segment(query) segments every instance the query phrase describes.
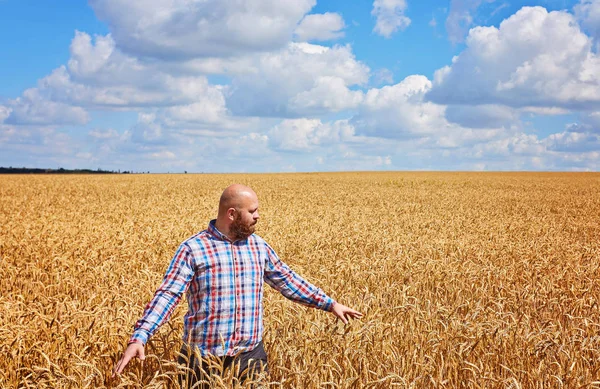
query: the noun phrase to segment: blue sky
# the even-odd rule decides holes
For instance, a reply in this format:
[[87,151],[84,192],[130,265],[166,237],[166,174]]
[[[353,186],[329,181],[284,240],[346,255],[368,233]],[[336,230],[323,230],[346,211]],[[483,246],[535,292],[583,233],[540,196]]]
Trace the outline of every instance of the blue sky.
[[537,170],[599,171],[600,161],[600,0],[542,0],[535,2],[493,0],[427,1],[397,0],[356,1],[192,0],[158,1],[111,0],[69,1],[0,0],[0,142],[0,166],[85,168],[161,172],[256,172],[371,170]]

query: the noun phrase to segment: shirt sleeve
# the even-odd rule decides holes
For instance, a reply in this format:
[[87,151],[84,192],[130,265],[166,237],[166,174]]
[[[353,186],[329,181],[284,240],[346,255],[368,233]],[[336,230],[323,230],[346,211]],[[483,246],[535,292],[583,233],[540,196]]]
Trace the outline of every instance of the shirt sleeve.
[[265,243],[268,258],[265,268],[264,277],[264,281],[287,298],[298,303],[327,311],[331,311],[335,302],[321,290],[302,278],[281,261],[275,252],[269,245]]
[[142,317],[134,326],[134,331],[128,343],[137,342],[145,344],[161,325],[168,320],[182,296],[187,290],[194,273],[191,254],[188,245],[182,244],[178,249],[173,258],[168,268],[161,284],[155,293],[153,298],[146,306]]

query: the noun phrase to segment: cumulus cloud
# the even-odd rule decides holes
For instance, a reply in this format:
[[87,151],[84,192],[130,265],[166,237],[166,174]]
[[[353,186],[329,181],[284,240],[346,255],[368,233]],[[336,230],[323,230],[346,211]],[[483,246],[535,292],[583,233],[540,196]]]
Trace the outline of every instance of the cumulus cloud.
[[411,19],[404,15],[407,8],[406,0],[374,0],[373,7],[371,13],[376,19],[376,23],[373,31],[378,34],[387,38],[390,38],[396,31],[405,29],[411,24]]
[[176,0],[167,2],[159,0],[90,0],[91,5],[100,19],[106,22],[115,40],[123,50],[136,55],[167,59],[221,56],[234,56],[243,53],[274,50],[283,47],[291,38],[298,23],[315,4],[315,0],[280,1],[276,0],[250,0],[241,2],[234,0]]
[[600,135],[586,132],[565,131],[560,133],[552,134],[545,139],[544,143],[549,150],[568,152],[581,152],[600,151]]
[[67,66],[61,66],[39,81],[37,87],[27,90],[22,97],[10,101],[4,110],[11,113],[5,119],[8,123],[65,124],[83,124],[89,119],[85,109],[156,110],[157,124],[142,123],[144,130],[135,129],[136,139],[143,140],[153,139],[157,141],[164,139],[157,134],[162,130],[176,127],[193,128],[210,126],[214,128],[232,128],[239,125],[239,120],[232,120],[225,105],[224,87],[210,84],[206,76],[182,72],[158,61],[143,62],[120,51],[110,35],[92,37],[85,33],[77,32],[71,44],[71,57]]
[[476,164],[478,159],[480,165],[486,170],[569,170],[582,171],[597,170],[600,166],[600,135],[588,132],[584,127],[572,123],[562,132],[551,134],[544,138],[540,138],[535,134],[529,134],[519,131],[504,134],[486,142],[480,142],[470,147],[459,148],[462,161],[471,161]]
[[[124,66],[118,64],[126,57],[122,56],[121,61],[116,61],[110,58],[116,54],[114,41],[110,35],[106,36],[101,36],[97,35],[93,41],[90,35],[84,32],[76,31],[70,46],[70,58],[68,62],[68,69],[74,76],[82,78],[89,78],[93,76],[92,80],[97,79],[101,70],[119,67],[118,71],[114,71],[112,76],[120,76]],[[129,67],[135,67],[135,60],[131,59]],[[127,73],[128,76],[132,76],[131,68]],[[117,79],[117,82],[121,80]]]
[[[506,110],[502,107],[483,107],[478,113],[470,107],[447,107],[425,100],[426,93],[431,90],[432,84],[425,76],[408,76],[398,84],[370,89],[366,94],[364,100],[350,121],[355,129],[356,135],[383,139],[387,142],[383,147],[391,147],[391,141],[412,142],[411,147],[422,149],[457,149],[491,141],[518,130],[517,125],[510,121],[517,121],[517,116],[511,109]],[[447,113],[450,108],[450,120]]]
[[574,8],[574,12],[584,30],[589,32],[595,40],[598,48],[600,48],[600,0],[581,0]]
[[[360,100],[360,93],[349,90],[353,85],[365,85],[369,78],[369,67],[356,60],[349,46],[335,46],[331,48],[307,43],[291,43],[284,49],[276,52],[263,54],[256,57],[246,73],[234,76],[230,92],[227,97],[227,106],[235,115],[250,116],[293,117],[309,114],[325,113],[355,106]],[[329,87],[333,89],[329,91],[323,91]]]
[[539,140],[536,135],[521,133],[516,134],[476,145],[477,146],[472,147],[476,157],[494,159],[492,158],[501,156],[508,158],[512,156],[521,156],[538,157],[546,151],[545,146]]
[[394,85],[371,89],[367,92],[363,104],[359,107],[359,112],[351,121],[356,128],[357,134],[387,138],[403,138],[420,137],[447,129],[450,125],[444,118],[445,107],[430,102],[426,102],[422,99],[431,88],[431,82],[424,76],[414,75],[406,78],[399,83]]
[[354,91],[350,90],[342,78],[329,76],[324,76],[316,79],[313,87],[309,90],[299,93],[290,100],[290,110],[300,112],[336,112],[357,107],[363,101],[363,93],[360,91]]
[[40,80],[38,89],[53,100],[73,103],[79,105],[96,108],[126,108],[156,106],[170,106],[195,102],[206,94],[216,93],[205,76],[165,71],[162,67],[162,63],[154,61],[146,63],[134,57],[126,55],[117,48],[112,36],[95,36],[93,40],[87,33],[77,32],[71,44],[71,57],[68,63],[68,67],[62,66],[56,69],[49,75]]
[[65,67],[61,66],[53,71],[50,75],[40,80],[37,90],[51,100],[80,105],[89,108],[100,109],[104,108],[127,109],[161,106],[170,106],[190,103],[199,99],[213,88],[205,77],[201,76],[195,77],[175,77],[164,73],[148,74],[148,78],[142,82],[136,84],[135,79],[119,84],[109,85],[103,84],[99,85],[85,82],[76,82]]
[[83,108],[60,102],[53,101],[47,98],[36,88],[32,88],[24,91],[22,96],[12,100],[8,100],[7,105],[0,109],[0,116],[6,124],[25,125],[55,125],[84,124],[89,121],[89,115]]
[[350,139],[353,135],[354,131],[353,127],[345,120],[336,121],[332,123],[323,123],[318,119],[303,119],[290,119],[284,120],[270,130],[268,134],[269,144],[273,149],[284,151],[306,151],[315,147],[339,142]]
[[148,87],[163,84],[165,75],[173,77],[188,77],[209,74],[242,73],[251,65],[250,61],[251,55],[243,55],[233,58],[216,58],[172,59],[162,60],[153,58],[149,59],[125,52],[117,44],[111,34],[105,36],[99,35],[91,36],[84,32],[76,31],[70,46],[70,57],[67,68],[69,75],[74,81],[88,84],[110,86],[125,84],[133,84]]
[[471,29],[466,41],[467,48],[453,60],[452,64],[437,71],[434,78],[434,85],[428,96],[432,101],[443,104],[498,104],[516,107],[556,107],[568,109],[586,109],[597,107],[600,102],[600,60],[591,50],[591,40],[579,28],[573,16],[566,12],[547,12],[543,7],[525,7],[501,23],[499,27],[476,27]]
[[344,36],[343,30],[345,26],[342,16],[340,14],[327,12],[323,14],[311,14],[304,17],[294,32],[297,41],[324,41],[338,39]]

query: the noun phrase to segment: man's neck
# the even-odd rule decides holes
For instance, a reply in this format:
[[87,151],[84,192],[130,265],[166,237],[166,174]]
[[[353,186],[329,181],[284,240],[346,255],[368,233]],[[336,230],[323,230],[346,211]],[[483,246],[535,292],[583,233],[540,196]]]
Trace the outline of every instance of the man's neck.
[[234,242],[236,238],[232,237],[232,236],[229,229],[229,225],[218,218],[217,218],[215,222],[215,228],[220,232],[226,236],[227,236],[230,241]]

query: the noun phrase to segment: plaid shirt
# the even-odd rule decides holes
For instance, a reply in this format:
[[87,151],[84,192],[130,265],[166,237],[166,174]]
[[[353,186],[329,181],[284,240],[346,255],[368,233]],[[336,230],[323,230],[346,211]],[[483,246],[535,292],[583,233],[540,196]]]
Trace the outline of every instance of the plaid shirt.
[[187,292],[188,310],[184,318],[184,342],[198,347],[202,355],[229,356],[254,349],[262,339],[263,323],[263,281],[293,301],[327,311],[332,309],[334,301],[319,289],[303,279],[282,262],[271,247],[261,238],[254,234],[246,239],[232,242],[215,228],[215,220],[211,220],[207,229],[193,236],[182,243],[175,254],[167,270],[162,283],[145,309],[143,316],[135,325],[130,342],[146,343],[151,335],[169,318],[184,292]]

